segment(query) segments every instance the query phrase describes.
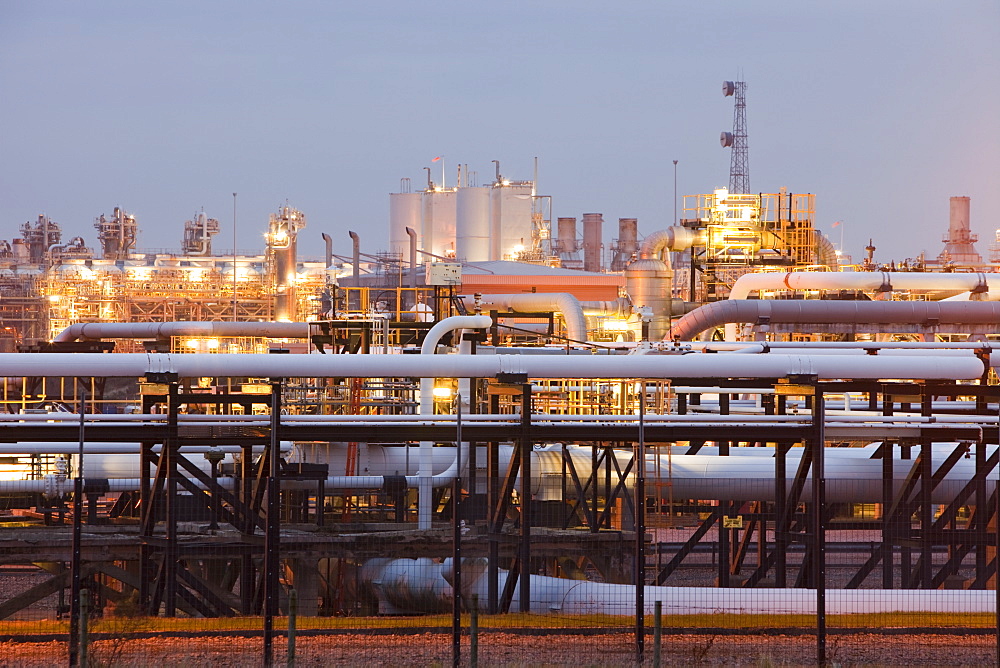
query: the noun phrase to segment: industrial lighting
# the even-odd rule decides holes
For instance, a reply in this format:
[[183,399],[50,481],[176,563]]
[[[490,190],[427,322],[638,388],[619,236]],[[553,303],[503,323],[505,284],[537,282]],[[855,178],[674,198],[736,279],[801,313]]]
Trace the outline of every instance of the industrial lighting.
[[603,330],[610,332],[623,332],[629,330],[629,325],[627,320],[617,319],[608,319],[603,322]]
[[435,386],[432,392],[434,398],[439,399],[449,399],[452,397],[453,391],[451,387]]

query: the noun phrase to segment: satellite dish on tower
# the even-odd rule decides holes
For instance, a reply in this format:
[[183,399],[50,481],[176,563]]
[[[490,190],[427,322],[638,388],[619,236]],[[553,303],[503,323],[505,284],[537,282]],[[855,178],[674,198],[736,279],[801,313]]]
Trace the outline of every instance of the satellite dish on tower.
[[727,97],[734,95],[735,89],[735,83],[732,81],[723,81],[723,95]]
[[721,146],[725,148],[732,147],[734,142],[734,137],[733,133],[729,132],[722,132],[720,138]]

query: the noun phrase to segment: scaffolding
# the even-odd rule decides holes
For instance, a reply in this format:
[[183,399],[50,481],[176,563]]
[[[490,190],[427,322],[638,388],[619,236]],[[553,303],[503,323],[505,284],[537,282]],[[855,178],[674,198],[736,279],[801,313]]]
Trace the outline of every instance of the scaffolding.
[[799,267],[819,265],[825,259],[820,251],[820,234],[814,227],[815,210],[814,195],[787,193],[783,189],[777,193],[742,194],[720,189],[710,194],[685,195],[683,225],[698,232],[701,243],[693,247],[687,260],[688,270],[677,274],[687,283],[690,300],[713,301],[726,298],[735,280],[744,274],[766,267]]

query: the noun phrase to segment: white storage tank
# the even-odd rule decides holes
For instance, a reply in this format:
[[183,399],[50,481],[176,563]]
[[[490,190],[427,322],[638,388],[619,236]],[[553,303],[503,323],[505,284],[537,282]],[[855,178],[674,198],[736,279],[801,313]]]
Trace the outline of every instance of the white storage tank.
[[519,250],[531,249],[532,244],[532,196],[533,186],[531,182],[502,182],[494,183],[490,191],[490,229],[491,237],[490,260],[514,259]]
[[485,187],[464,187],[458,189],[456,197],[457,205],[456,234],[456,258],[470,262],[490,261],[490,189]]
[[[421,249],[441,257],[454,257],[456,242],[456,193],[454,189],[449,190],[431,190],[420,193],[422,209],[421,220]],[[428,257],[418,258],[418,261],[427,261],[433,259]]]
[[422,193],[391,193],[389,197],[389,252],[401,254],[404,259],[409,257],[409,237],[406,231],[407,226],[411,228],[417,233],[418,246],[421,242],[422,229],[421,222],[422,209],[421,204]]

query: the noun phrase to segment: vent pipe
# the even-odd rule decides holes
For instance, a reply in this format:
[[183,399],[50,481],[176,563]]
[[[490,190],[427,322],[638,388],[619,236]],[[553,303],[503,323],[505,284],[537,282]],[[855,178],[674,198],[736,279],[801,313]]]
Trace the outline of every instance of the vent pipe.
[[358,287],[360,280],[360,239],[358,234],[353,231],[349,231],[353,246],[353,277],[354,287]]
[[409,238],[409,262],[411,274],[410,277],[410,287],[415,288],[417,285],[417,235],[415,230],[410,227],[406,227],[405,231]]
[[325,233],[320,234],[325,242],[325,268],[330,269],[333,263],[333,242],[332,237]]

